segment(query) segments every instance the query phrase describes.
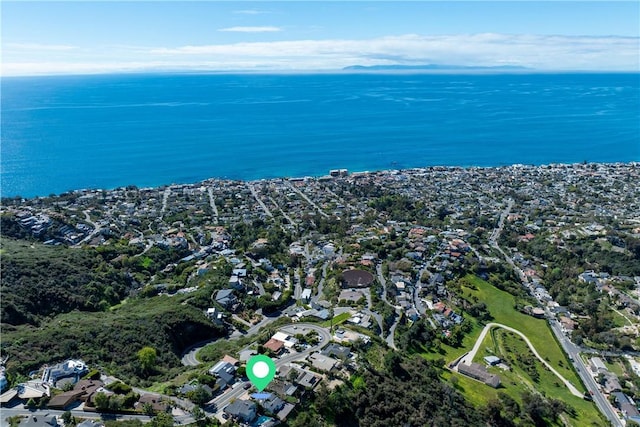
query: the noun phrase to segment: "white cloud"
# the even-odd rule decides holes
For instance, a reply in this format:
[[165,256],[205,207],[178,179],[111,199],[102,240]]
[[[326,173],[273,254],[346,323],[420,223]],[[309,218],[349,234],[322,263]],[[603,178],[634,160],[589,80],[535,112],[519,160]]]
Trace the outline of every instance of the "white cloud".
[[311,62],[325,64],[324,68],[341,67],[352,65],[433,63],[463,65],[497,65],[505,63],[543,69],[636,69],[640,55],[638,51],[639,38],[621,37],[513,35],[486,33],[484,34],[429,36],[422,36],[413,34],[362,40],[335,39],[331,40],[305,40],[202,45],[191,45],[174,48],[162,48],[150,50],[152,54],[225,58],[230,60],[236,58],[254,59],[256,65],[270,63],[277,59],[290,65],[306,69]]
[[7,43],[5,47],[12,49],[26,50],[35,51],[33,50],[42,51],[66,51],[76,49],[78,48],[76,46],[66,45],[47,44],[31,43]]
[[218,31],[225,32],[242,32],[250,33],[273,32],[278,32],[283,30],[279,27],[271,26],[236,26],[234,27],[230,27],[226,28],[218,29]]
[[150,71],[155,70],[289,70],[336,70],[350,65],[423,64],[441,64],[479,66],[513,65],[545,70],[613,70],[638,71],[640,60],[639,37],[621,37],[517,35],[487,33],[432,36],[424,36],[413,34],[359,40],[339,39],[275,41],[164,47],[135,51],[119,51],[81,52],[66,60],[52,53],[48,57],[44,54],[3,57],[2,75],[84,72]]
[[268,14],[272,12],[262,10],[250,9],[246,9],[242,10],[236,10],[232,12],[236,14],[256,15],[263,14]]

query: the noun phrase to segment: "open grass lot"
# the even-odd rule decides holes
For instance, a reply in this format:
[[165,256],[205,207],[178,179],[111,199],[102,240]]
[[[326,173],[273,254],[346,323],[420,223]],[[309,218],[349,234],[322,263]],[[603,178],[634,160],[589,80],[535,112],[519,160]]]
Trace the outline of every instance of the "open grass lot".
[[599,425],[608,425],[601,418],[597,409],[594,404],[572,394],[562,383],[557,376],[550,371],[536,358],[522,339],[514,333],[501,329],[495,328],[485,338],[475,361],[482,363],[482,358],[489,355],[496,355],[504,360],[509,369],[505,371],[499,367],[489,368],[490,372],[500,375],[502,382],[502,387],[496,391],[478,383],[485,388],[484,393],[475,392],[473,387],[468,388],[478,396],[474,399],[485,397],[487,393],[501,391],[505,392],[520,403],[522,403],[522,393],[526,391],[538,391],[547,397],[560,400],[573,410],[566,411],[572,414],[566,418],[569,423],[576,426]]
[[320,326],[325,327],[337,326],[338,325],[343,323],[351,317],[351,315],[349,312],[345,312],[335,316],[332,320],[328,320],[321,323]]
[[462,341],[462,345],[459,347],[453,347],[443,343],[441,343],[436,351],[432,349],[427,349],[423,347],[424,353],[420,354],[427,360],[433,360],[443,358],[448,363],[467,353],[474,345],[482,330],[483,326],[471,318],[467,317],[464,321],[472,323],[472,330],[466,334]]
[[632,322],[620,312],[617,310],[612,310],[613,320],[615,328],[616,327],[622,327],[632,325]]
[[571,366],[564,353],[555,339],[545,319],[537,319],[518,311],[514,309],[515,298],[510,294],[496,288],[489,283],[475,276],[469,275],[465,279],[477,289],[463,288],[466,297],[475,296],[481,301],[486,303],[489,311],[493,317],[493,321],[515,328],[526,335],[540,354],[562,375],[584,392],[581,382]]
[[632,375],[628,372],[624,363],[621,358],[612,358],[608,359],[603,357],[602,359],[609,370],[618,376],[618,378],[624,378],[625,376]]
[[[505,330],[495,328],[488,334],[476,357],[476,361],[482,361],[483,356],[496,355],[505,359],[512,370],[503,372],[499,367],[490,369],[501,376],[503,384],[498,390],[454,372],[444,372],[444,378],[450,380],[455,377],[454,384],[473,404],[483,406],[498,396],[498,392],[506,393],[522,404],[522,392],[536,390],[547,397],[564,401],[570,408],[571,417],[565,413],[564,418],[567,425],[578,426],[606,426],[594,404],[573,395],[552,372],[548,371],[539,360],[535,358],[524,341],[516,335]],[[582,385],[552,333],[545,320],[535,318],[519,312],[514,308],[515,298],[510,294],[496,288],[482,279],[470,275],[465,278],[475,289],[463,287],[464,295],[467,299],[473,296],[486,303],[494,322],[501,323],[519,330],[528,337],[541,355],[562,375],[581,390]],[[439,352],[424,353],[423,357],[430,359],[444,358],[448,363],[463,355],[472,348],[484,325],[466,316],[465,321],[471,321],[474,327],[464,338],[462,347],[456,348],[441,344]],[[564,425],[559,420],[557,425]],[[522,360],[517,360],[517,354]]]

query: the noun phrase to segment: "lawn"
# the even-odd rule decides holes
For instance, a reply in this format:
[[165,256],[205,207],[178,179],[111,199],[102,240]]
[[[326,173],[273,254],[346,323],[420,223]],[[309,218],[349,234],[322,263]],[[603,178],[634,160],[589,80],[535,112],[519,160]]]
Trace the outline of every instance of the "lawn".
[[573,409],[567,419],[571,425],[579,426],[594,425],[607,425],[602,420],[594,404],[572,394],[551,371],[550,371],[536,358],[522,339],[514,333],[501,329],[494,329],[485,339],[476,359],[481,360],[486,355],[495,355],[502,358],[509,367],[508,371],[497,367],[489,368],[490,372],[500,375],[502,382],[501,390],[522,404],[522,393],[526,391],[538,391],[547,397],[560,400]]
[[626,369],[622,360],[616,359],[611,359],[611,363],[609,363],[605,358],[604,362],[606,366],[609,370],[615,374],[620,378],[622,378],[626,375],[627,375]]
[[[573,415],[564,414],[568,425],[574,426],[603,426],[608,425],[601,418],[598,411],[593,404],[571,394],[555,375],[549,371],[533,356],[525,342],[518,336],[503,329],[494,329],[491,334],[487,335],[475,360],[480,362],[485,355],[497,355],[505,360],[510,369],[505,371],[498,367],[489,368],[490,372],[497,374],[501,377],[502,384],[497,390],[486,385],[457,373],[448,371],[444,373],[444,378],[452,382],[457,390],[464,394],[467,399],[476,406],[485,406],[490,400],[498,398],[498,393],[504,393],[515,399],[518,403],[522,405],[522,394],[527,391],[537,391],[549,398],[561,400],[569,407],[574,410],[567,411]],[[531,374],[520,366],[524,366],[515,355],[522,355],[523,359],[529,359],[535,361],[532,365],[539,376],[536,380]],[[563,425],[559,422],[551,425]]]
[[611,310],[613,317],[614,326],[617,327],[623,327],[632,324],[622,313],[617,310]]
[[321,323],[320,326],[325,327],[337,326],[338,325],[343,323],[351,317],[351,313],[350,312],[346,312],[335,316],[332,320],[328,320]]
[[483,326],[479,324],[474,319],[467,317],[464,321],[472,323],[472,330],[464,336],[461,347],[453,347],[446,344],[440,344],[438,349],[434,353],[433,349],[424,349],[425,353],[421,353],[423,357],[428,360],[433,360],[441,358],[444,358],[447,363],[452,361],[463,355],[471,349],[479,336]]
[[493,317],[493,322],[501,323],[514,328],[525,334],[537,350],[558,372],[575,385],[578,389],[582,389],[582,384],[556,340],[546,321],[542,319],[538,319],[520,312],[514,308],[515,302],[515,297],[504,291],[498,289],[489,283],[475,276],[469,275],[465,279],[477,289],[463,288],[464,296],[468,298],[474,296],[486,304],[490,313]]
[[[565,413],[565,419],[568,425],[577,426],[606,426],[594,404],[573,395],[550,370],[534,357],[525,342],[518,336],[503,329],[495,328],[487,336],[475,359],[482,361],[482,357],[489,355],[496,355],[506,360],[511,369],[507,372],[495,367],[490,369],[501,376],[503,385],[497,390],[476,381],[453,372],[445,372],[444,377],[452,381],[457,389],[462,392],[469,401],[478,406],[484,406],[492,399],[497,398],[499,392],[504,392],[521,403],[523,391],[535,390],[550,398],[561,400],[573,409],[571,417]],[[464,298],[474,297],[486,303],[494,321],[515,328],[526,335],[540,354],[562,375],[581,390],[582,385],[545,320],[534,318],[515,310],[515,297],[474,276],[465,277],[475,289],[463,287]],[[445,358],[446,362],[451,362],[471,349],[484,326],[467,316],[465,321],[472,322],[473,328],[464,338],[462,347],[456,348],[441,344],[439,352],[423,353],[423,357],[428,359]],[[524,360],[529,362],[529,366],[517,359],[519,354]],[[558,425],[563,425],[559,420]]]

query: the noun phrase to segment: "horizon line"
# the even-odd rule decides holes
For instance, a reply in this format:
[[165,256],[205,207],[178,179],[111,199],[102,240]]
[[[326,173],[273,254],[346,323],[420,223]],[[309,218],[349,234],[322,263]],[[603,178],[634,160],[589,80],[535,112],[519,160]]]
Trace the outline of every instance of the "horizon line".
[[4,74],[0,72],[0,78],[54,77],[134,75],[186,74],[197,75],[220,75],[241,74],[274,75],[352,74],[483,74],[504,75],[513,74],[640,74],[640,69],[544,69],[527,67],[517,68],[512,68],[497,66],[465,66],[451,65],[451,68],[423,69],[417,68],[379,69],[366,67],[347,69],[343,68],[329,69],[193,69],[193,68],[120,70],[87,72],[50,72],[22,74]]

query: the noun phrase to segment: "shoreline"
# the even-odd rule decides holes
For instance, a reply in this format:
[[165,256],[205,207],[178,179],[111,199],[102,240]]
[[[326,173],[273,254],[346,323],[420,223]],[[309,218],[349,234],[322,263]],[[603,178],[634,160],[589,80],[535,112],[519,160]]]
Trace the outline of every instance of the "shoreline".
[[[517,163],[496,166],[460,165],[438,165],[418,167],[412,167],[393,169],[378,169],[359,171],[352,171],[345,168],[327,170],[327,174],[319,175],[287,176],[270,177],[251,179],[239,179],[223,177],[210,177],[199,181],[163,183],[156,185],[141,185],[133,184],[121,185],[109,188],[93,187],[78,188],[42,196],[43,195],[23,196],[18,194],[6,196],[0,192],[0,200],[14,200],[18,198],[23,200],[42,199],[53,197],[60,197],[66,194],[116,191],[128,188],[147,189],[152,189],[172,187],[196,187],[208,184],[230,182],[239,182],[250,183],[281,180],[298,181],[331,179],[340,178],[354,178],[370,175],[399,175],[411,172],[415,173],[435,171],[439,172],[491,170],[502,170],[533,169],[537,168],[546,169],[571,169],[582,166],[627,167],[640,167],[640,160],[625,162],[587,162],[589,161],[566,163],[557,162],[542,164],[527,164]],[[338,173],[332,176],[333,171]]]

